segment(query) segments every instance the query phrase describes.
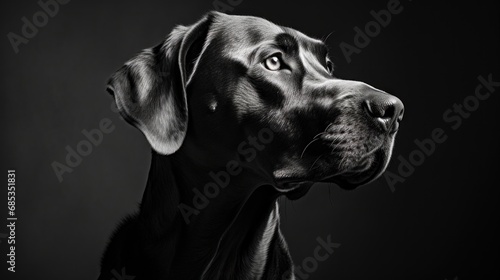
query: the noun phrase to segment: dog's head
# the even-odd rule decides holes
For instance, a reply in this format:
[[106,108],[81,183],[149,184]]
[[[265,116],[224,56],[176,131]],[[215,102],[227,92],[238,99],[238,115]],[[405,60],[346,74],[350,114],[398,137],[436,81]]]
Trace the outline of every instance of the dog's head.
[[268,179],[280,191],[287,192],[304,182],[335,182],[348,189],[370,182],[380,175],[388,164],[396,132],[403,114],[403,105],[399,99],[364,83],[338,79],[333,75],[333,65],[328,56],[328,49],[322,41],[310,38],[295,30],[279,26],[260,18],[243,16],[233,16],[212,12],[190,27],[178,27],[158,46],[145,50],[122,67],[110,80],[108,90],[114,94],[117,105],[123,116],[142,131],[156,152],[167,155],[180,153],[205,165],[219,167],[232,160],[238,159],[242,168],[250,168]]

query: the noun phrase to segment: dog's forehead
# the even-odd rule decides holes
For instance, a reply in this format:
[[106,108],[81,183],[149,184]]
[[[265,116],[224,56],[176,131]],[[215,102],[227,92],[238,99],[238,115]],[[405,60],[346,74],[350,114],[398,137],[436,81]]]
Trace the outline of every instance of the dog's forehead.
[[262,18],[250,16],[239,16],[219,14],[214,22],[212,31],[224,38],[230,41],[235,42],[241,41],[252,45],[264,40],[270,39],[284,31],[281,27],[269,21]]
[[218,14],[212,26],[212,40],[217,40],[221,44],[225,46],[226,53],[237,51],[241,53],[253,48],[257,45],[267,42],[275,41],[280,35],[287,34],[297,42],[304,50],[313,51],[323,48],[324,44],[322,41],[312,38],[292,28],[280,26],[262,18],[251,16],[239,16],[222,14]]

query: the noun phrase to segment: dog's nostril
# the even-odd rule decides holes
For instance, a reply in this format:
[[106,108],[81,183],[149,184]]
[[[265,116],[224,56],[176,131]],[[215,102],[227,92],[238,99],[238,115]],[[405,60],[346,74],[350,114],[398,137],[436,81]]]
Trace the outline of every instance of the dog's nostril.
[[396,108],[395,104],[396,102],[389,101],[381,102],[374,102],[374,100],[365,100],[365,105],[366,109],[370,116],[374,118],[391,119],[396,115]]
[[384,113],[382,117],[380,118],[384,118],[388,119],[392,118],[395,114],[395,107],[391,105],[388,105],[386,108]]
[[396,131],[398,127],[398,122],[402,120],[403,115],[404,107],[402,103],[399,99],[395,97],[385,93],[375,92],[370,92],[367,96],[363,103],[368,115],[386,131]]

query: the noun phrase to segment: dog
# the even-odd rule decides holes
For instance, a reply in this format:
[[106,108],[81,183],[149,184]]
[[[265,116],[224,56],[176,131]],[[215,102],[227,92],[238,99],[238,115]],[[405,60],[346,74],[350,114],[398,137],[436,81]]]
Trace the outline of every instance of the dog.
[[152,161],[139,212],[126,218],[115,231],[103,255],[99,279],[187,279],[295,279],[292,260],[280,230],[277,198],[284,196],[293,200],[303,197],[315,182],[330,182],[349,190],[373,181],[385,170],[390,158],[395,136],[405,109],[398,98],[362,82],[338,79],[334,75],[334,68],[326,44],[293,29],[276,25],[262,18],[210,12],[192,26],[177,26],[166,39],[156,46],[142,51],[110,77],[107,90],[113,95],[121,115],[144,134],[152,148]]

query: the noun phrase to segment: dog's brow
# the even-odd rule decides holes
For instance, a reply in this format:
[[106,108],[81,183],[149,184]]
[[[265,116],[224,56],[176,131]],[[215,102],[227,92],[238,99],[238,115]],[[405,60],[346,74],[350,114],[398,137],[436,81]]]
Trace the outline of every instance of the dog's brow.
[[291,35],[287,33],[280,33],[275,37],[276,44],[279,48],[286,52],[293,53],[297,53],[299,48],[299,45],[296,39]]
[[306,44],[306,48],[313,53],[318,57],[318,59],[322,60],[328,55],[329,51],[329,50],[326,44],[323,43],[309,42],[307,43]]

